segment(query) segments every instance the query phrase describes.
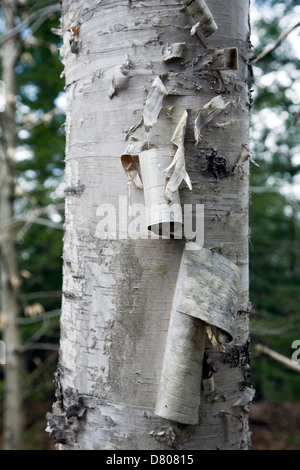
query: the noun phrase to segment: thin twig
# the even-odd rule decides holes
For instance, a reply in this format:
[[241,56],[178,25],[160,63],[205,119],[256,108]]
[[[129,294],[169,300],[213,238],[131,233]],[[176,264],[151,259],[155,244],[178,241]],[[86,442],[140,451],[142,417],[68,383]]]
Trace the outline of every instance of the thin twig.
[[20,298],[24,300],[24,299],[28,301],[34,299],[34,300],[42,298],[46,298],[61,297],[61,290],[57,290],[59,291],[43,291],[33,292],[26,294],[20,294]]
[[58,344],[50,343],[34,343],[27,345],[26,348],[23,348],[22,352],[29,350],[40,350],[55,351],[59,351],[59,346]]
[[[42,218],[38,217],[36,218],[31,220],[32,223],[52,228],[61,230],[65,230],[63,224],[53,222]],[[10,230],[14,227],[21,223],[25,222],[27,223],[28,222],[28,218],[24,216],[25,217],[19,217],[11,218],[9,222],[6,226],[2,227],[2,231]]]
[[20,325],[37,323],[38,322],[43,321],[46,319],[47,319],[60,316],[61,310],[59,309],[57,309],[52,311],[43,313],[44,314],[35,315],[34,317],[26,318],[21,318],[18,320],[18,324]]
[[282,33],[276,41],[270,46],[265,49],[265,50],[252,60],[252,63],[256,63],[263,58],[268,54],[277,48],[284,39],[295,29],[299,26],[300,26],[300,22],[297,23]]
[[[27,351],[29,349],[41,349],[37,346],[41,344],[36,342],[43,337],[44,333],[48,330],[49,324],[49,319],[44,319],[44,320],[41,326],[38,331],[34,334],[32,336],[23,346],[22,348],[23,352]],[[44,347],[41,348],[44,349]]]
[[28,394],[30,394],[28,391],[29,387],[49,366],[49,365],[57,359],[58,355],[58,350],[56,349],[53,353],[49,355],[47,359],[39,364],[37,368],[33,371],[27,379],[24,387],[27,392],[25,393],[25,397],[30,395]]
[[260,344],[256,344],[255,346],[255,350],[260,353],[266,354],[267,355],[278,362],[286,366],[299,373],[300,373],[300,365],[296,364],[290,359],[280,354],[264,345]]
[[10,39],[20,33],[23,29],[23,28],[27,27],[34,21],[39,18],[40,19],[43,17],[47,17],[49,14],[60,11],[61,9],[59,4],[55,4],[40,9],[34,12],[30,15],[29,15],[27,19],[22,22],[15,27],[11,29],[6,33],[1,36],[0,41],[0,45],[2,45]]

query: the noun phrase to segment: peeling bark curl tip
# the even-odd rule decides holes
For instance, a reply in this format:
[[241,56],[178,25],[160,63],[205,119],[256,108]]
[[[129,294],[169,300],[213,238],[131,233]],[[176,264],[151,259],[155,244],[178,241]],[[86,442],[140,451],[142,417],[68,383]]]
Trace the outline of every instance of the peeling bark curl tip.
[[201,131],[205,125],[206,125],[213,119],[223,110],[227,107],[221,96],[216,96],[210,100],[207,104],[202,107],[198,113],[194,123],[194,136],[196,143],[196,147],[202,139]]
[[128,55],[126,54],[124,63],[113,68],[112,73],[111,82],[111,86],[108,93],[109,98],[112,99],[114,95],[116,95],[119,90],[123,89],[127,86],[129,78],[129,70],[132,66],[131,62]]
[[143,119],[146,132],[149,132],[150,128],[157,124],[157,119],[162,107],[163,97],[168,93],[162,81],[158,75],[154,80],[148,94],[145,105],[143,113]]
[[125,88],[129,79],[128,71],[124,65],[120,65],[114,68],[111,80],[111,86],[108,93],[108,96],[111,100],[115,94],[116,95],[118,90]]
[[181,238],[182,230],[182,213],[179,195],[178,191],[175,192],[172,202],[168,204],[164,197],[165,184],[166,180],[164,169],[172,160],[171,151],[167,150],[153,148],[149,150],[143,151],[139,154],[139,159],[144,190],[145,203],[147,210],[147,221],[148,229],[159,235],[166,236],[167,238],[174,237],[178,234]]
[[202,33],[206,37],[208,37],[214,33],[218,28],[213,16],[204,0],[185,0],[186,6],[187,4],[187,9],[191,16],[192,16],[196,23],[194,30],[196,34]]
[[[137,167],[136,163],[137,163],[134,159],[134,152],[130,143],[125,152],[121,157],[121,162],[124,170],[127,176],[128,181],[127,184],[127,194],[130,220],[132,220],[132,181],[139,189],[143,189],[143,185]],[[133,152],[133,155],[130,153]]]
[[210,324],[206,324],[205,327],[206,333],[212,344],[215,348],[224,353],[226,348],[225,348],[224,344],[219,343],[215,333],[213,333],[212,328]]
[[121,155],[121,160],[123,168],[127,176],[129,182],[133,181],[136,186],[141,189],[143,189],[143,185],[138,172],[135,161],[134,160],[132,155],[126,154]]
[[192,186],[189,175],[186,170],[185,163],[184,141],[187,121],[188,115],[187,111],[185,110],[176,128],[171,140],[173,144],[177,145],[177,150],[171,163],[164,171],[168,174],[169,171],[174,167],[172,175],[168,178],[167,183],[165,189],[165,199],[169,202],[173,200],[174,195],[178,189],[180,184],[184,180],[190,190],[192,190]]
[[[194,317],[218,329],[223,331],[222,341],[226,342],[230,342],[233,337],[234,326],[237,309],[238,298],[240,282],[240,272],[238,267],[232,262],[223,256],[217,253],[212,253],[210,249],[201,248],[195,251],[189,246],[194,243],[189,243],[184,249],[182,257],[173,301],[173,305],[179,311],[183,313]],[[218,342],[222,335],[218,335]]]

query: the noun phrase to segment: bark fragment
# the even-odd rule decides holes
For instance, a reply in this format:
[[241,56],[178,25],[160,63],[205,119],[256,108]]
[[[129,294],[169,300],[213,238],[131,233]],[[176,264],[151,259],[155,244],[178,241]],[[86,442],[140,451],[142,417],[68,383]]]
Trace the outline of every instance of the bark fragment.
[[198,36],[201,32],[205,37],[208,37],[214,33],[218,28],[210,11],[205,1],[203,0],[185,0],[186,5],[188,11],[196,22],[195,28],[195,32]]
[[208,103],[204,105],[200,111],[199,111],[195,120],[194,127],[194,136],[196,143],[196,147],[202,139],[201,131],[205,125],[206,125],[222,111],[227,107],[221,96],[217,96],[212,98]]
[[129,78],[129,76],[128,71],[124,65],[120,65],[116,67],[115,67],[113,71],[113,74],[111,80],[111,86],[108,93],[109,98],[112,99],[114,95],[116,95],[118,90],[125,88],[128,82]]
[[72,53],[77,54],[79,53],[81,42],[80,44],[79,36],[80,28],[80,24],[74,24],[69,28],[67,30],[70,34],[69,45],[70,43],[70,49]]
[[144,124],[146,132],[149,132],[150,128],[151,128],[157,123],[157,119],[162,107],[163,98],[168,93],[161,79],[157,76],[154,80],[150,89],[147,97],[143,114]]
[[161,51],[162,55],[162,60],[165,62],[172,61],[170,60],[178,59],[183,57],[184,51],[185,43],[175,43],[171,44],[166,45],[168,46],[163,46]]
[[168,174],[169,171],[174,167],[173,173],[171,177],[169,177],[165,190],[165,198],[168,202],[172,201],[174,196],[180,185],[183,180],[185,181],[190,190],[192,190],[192,186],[189,175],[186,170],[185,163],[184,144],[184,140],[186,128],[188,114],[186,110],[185,110],[176,128],[171,140],[173,144],[177,145],[177,150],[173,159],[171,163],[164,171]]

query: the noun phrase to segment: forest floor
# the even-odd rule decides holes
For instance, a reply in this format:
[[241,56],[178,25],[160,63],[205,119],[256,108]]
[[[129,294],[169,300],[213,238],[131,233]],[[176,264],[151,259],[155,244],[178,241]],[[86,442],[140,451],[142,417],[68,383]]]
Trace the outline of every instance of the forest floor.
[[[279,405],[266,401],[254,402],[250,405],[250,420],[249,425],[250,427],[252,444],[248,450],[300,450],[300,403],[284,403]],[[49,435],[45,430],[46,426],[46,413],[51,411],[52,400],[33,403],[27,407],[25,443],[25,450],[55,450],[54,446]],[[2,437],[0,434],[0,449],[2,449]]]
[[266,401],[254,402],[250,405],[250,419],[249,426],[252,433],[251,437],[252,445],[249,449],[252,450],[300,450],[300,403],[284,403],[279,405]]

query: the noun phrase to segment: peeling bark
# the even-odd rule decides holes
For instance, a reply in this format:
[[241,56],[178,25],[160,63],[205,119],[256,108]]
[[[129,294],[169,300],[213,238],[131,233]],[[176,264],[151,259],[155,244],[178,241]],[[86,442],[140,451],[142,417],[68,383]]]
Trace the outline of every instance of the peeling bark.
[[198,113],[194,125],[194,135],[197,146],[199,144],[202,138],[201,132],[203,128],[223,110],[227,107],[226,106],[221,96],[213,97],[208,103],[206,103],[203,107]]
[[156,77],[151,87],[145,104],[145,108],[143,114],[144,124],[146,132],[149,132],[150,128],[157,124],[157,119],[162,107],[163,98],[168,93],[163,83],[159,77]]
[[165,189],[165,197],[167,201],[172,201],[180,185],[183,180],[185,181],[189,189],[192,190],[190,178],[186,170],[184,148],[184,141],[188,115],[186,110],[185,110],[175,130],[171,140],[173,144],[177,145],[177,150],[171,163],[165,170],[166,174],[174,167],[172,175],[168,177]]
[[162,49],[162,60],[166,62],[169,61],[182,58],[184,57],[184,51],[186,44],[184,43],[174,43],[172,44],[168,44],[167,46],[163,46]]
[[[193,245],[193,249],[187,244],[183,252],[176,285],[167,340],[160,386],[155,412],[162,417],[185,424],[195,425],[199,420],[199,407],[201,399],[200,387],[204,357],[205,337],[205,331],[214,347],[224,352],[225,348],[223,343],[232,342],[240,279],[239,268],[225,258],[208,250]],[[223,333],[217,336],[212,330],[214,327]],[[189,317],[199,320],[193,322]]]

